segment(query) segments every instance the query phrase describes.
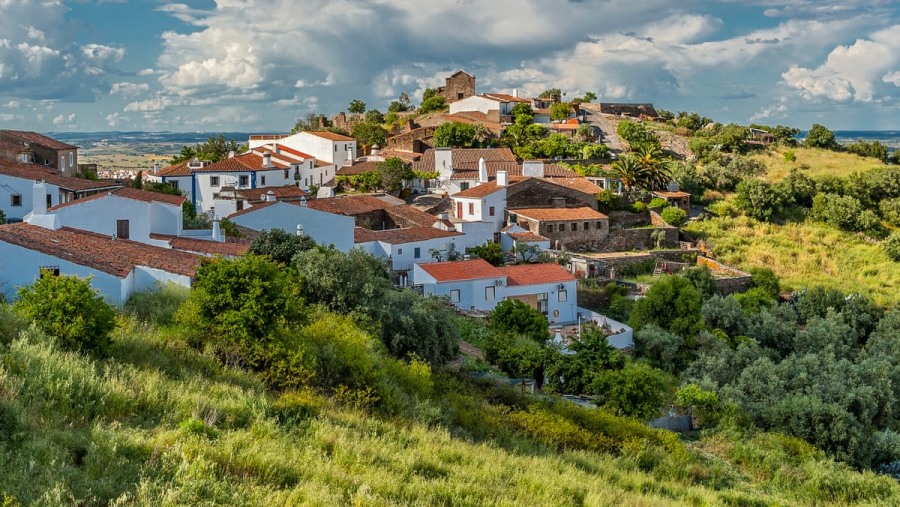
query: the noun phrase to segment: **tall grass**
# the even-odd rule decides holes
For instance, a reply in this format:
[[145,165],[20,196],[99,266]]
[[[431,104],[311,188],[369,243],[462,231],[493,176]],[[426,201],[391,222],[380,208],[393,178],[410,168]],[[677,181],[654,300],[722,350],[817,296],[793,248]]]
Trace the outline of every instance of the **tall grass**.
[[[793,168],[798,168],[806,175],[812,177],[826,175],[832,175],[840,177],[846,177],[856,172],[863,172],[885,165],[880,161],[873,158],[861,157],[855,154],[838,152],[817,148],[795,147],[797,148],[783,148],[773,149],[750,157],[754,159],[763,162],[768,168],[765,178],[771,182],[780,181],[786,177]],[[785,157],[785,152],[793,152],[796,159],[792,161]]]

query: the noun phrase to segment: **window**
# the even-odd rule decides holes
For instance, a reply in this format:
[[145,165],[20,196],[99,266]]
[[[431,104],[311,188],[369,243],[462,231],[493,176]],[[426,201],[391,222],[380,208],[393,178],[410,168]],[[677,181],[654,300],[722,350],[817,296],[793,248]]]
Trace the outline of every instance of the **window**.
[[598,230],[602,229],[602,222],[599,221],[595,223],[595,228]]
[[70,152],[69,155],[69,165],[70,167],[74,167],[74,153]]
[[590,223],[588,222],[584,222],[583,226],[583,230],[585,230],[586,231],[590,229]]
[[60,270],[59,266],[42,266],[39,268],[40,278],[43,278],[49,276],[60,276]]
[[336,154],[338,150],[338,146],[336,145],[334,145],[334,150]]
[[47,208],[53,207],[52,206],[52,194],[47,194],[46,197],[46,204]]
[[122,239],[129,239],[129,220],[116,220],[116,234],[117,238]]
[[454,289],[450,291],[450,298],[451,302],[455,303],[459,303],[460,301],[460,290],[456,289]]
[[249,177],[246,175],[240,175],[239,178],[239,186],[248,186],[249,182]]
[[11,206],[17,207],[22,206],[22,198],[21,194],[12,194],[11,197]]
[[546,230],[548,233],[552,233],[554,230],[554,228],[553,224],[549,224],[546,226]]
[[65,170],[65,157],[60,157],[59,162],[59,169],[62,170],[60,171]]
[[266,176],[264,175],[262,176],[261,177],[261,183],[260,181],[261,186],[265,186],[266,184]]
[[242,200],[237,200],[236,203],[236,211],[242,211],[244,208],[244,201]]
[[398,248],[398,256],[403,254],[403,250],[402,248]]
[[558,293],[558,302],[567,302],[567,290],[559,290]]
[[494,215],[495,217],[495,208],[496,207],[493,206],[489,207],[489,215],[493,217]]
[[457,98],[458,100],[462,100],[464,97],[464,92],[457,92]]
[[415,247],[414,250],[414,257],[415,259],[419,259],[421,256],[421,248],[419,247]]
[[570,226],[572,232],[577,231],[577,223],[571,223]]
[[176,180],[172,180],[174,181],[169,181],[167,182],[172,188],[177,190],[179,187],[179,182]]
[[284,174],[283,178],[286,179],[290,178],[289,177],[289,169],[284,169]]
[[537,296],[537,310],[542,313],[546,315],[548,312],[548,297],[547,293],[538,293]]
[[467,190],[470,188],[470,184],[467,182],[464,182],[460,183],[460,190],[462,191]]
[[213,187],[217,187],[220,185],[218,176],[210,176],[210,186]]
[[468,212],[470,216],[475,214],[474,209],[474,203],[469,203],[468,206]]
[[495,287],[493,286],[489,286],[485,287],[485,300],[488,301],[494,301],[495,299]]

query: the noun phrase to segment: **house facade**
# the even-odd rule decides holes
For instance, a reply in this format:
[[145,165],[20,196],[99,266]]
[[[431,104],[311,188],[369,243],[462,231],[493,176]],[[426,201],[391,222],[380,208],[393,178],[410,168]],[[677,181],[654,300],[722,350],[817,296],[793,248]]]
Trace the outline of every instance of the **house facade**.
[[597,185],[581,177],[571,178],[552,178],[524,177],[511,184],[507,192],[507,204],[509,208],[558,207],[580,207],[585,206],[596,210],[598,206],[597,195],[603,190]]
[[339,167],[356,158],[357,144],[354,138],[327,131],[306,131],[284,136],[255,135],[250,137],[248,144],[250,151],[275,142],[279,145],[311,156],[316,159]]
[[158,283],[173,283],[186,287],[190,286],[200,264],[200,257],[192,254],[114,238],[110,236],[65,227],[56,229],[25,223],[0,225],[0,285],[7,298],[12,298],[19,287],[32,284],[42,276],[72,275],[84,278],[91,277],[91,283],[111,304],[122,305],[133,293],[152,289]]
[[271,202],[266,202],[232,214],[228,216],[229,220],[237,225],[258,231],[280,229],[291,234],[300,233],[308,235],[320,245],[333,245],[336,249],[346,252],[355,246],[354,239],[355,219],[351,216],[346,216],[313,209],[300,203],[277,201]]
[[76,175],[78,167],[78,148],[74,146],[35,132],[30,131],[0,130],[0,141],[22,146],[30,152],[32,159],[28,161],[40,165],[50,167],[57,170],[60,175],[71,177]]
[[475,222],[487,222],[491,224],[494,232],[498,232],[505,222],[505,210],[507,206],[508,177],[506,172],[500,171],[497,178],[494,182],[487,182],[487,173],[483,172],[482,177],[485,181],[479,185],[456,193],[452,197],[451,213],[454,219],[458,221]]
[[507,209],[508,223],[515,223],[527,230],[550,240],[552,247],[558,249],[563,248],[574,250],[583,248],[590,249],[594,248],[605,240],[609,234],[609,220],[607,216],[587,206],[575,208],[529,208]]
[[416,286],[421,286],[423,293],[447,297],[459,310],[489,312],[504,299],[518,299],[545,315],[551,324],[571,324],[577,322],[577,305],[576,278],[556,263],[538,264],[525,264],[497,268],[481,259],[429,264],[417,264],[413,271],[413,280]]
[[[116,183],[61,176],[54,170],[37,164],[4,161],[0,161],[0,207],[8,221],[20,221],[34,209],[36,200],[41,201],[46,208],[68,202],[101,192],[114,190],[122,186]],[[44,181],[46,194],[36,199],[33,190],[36,181]]]

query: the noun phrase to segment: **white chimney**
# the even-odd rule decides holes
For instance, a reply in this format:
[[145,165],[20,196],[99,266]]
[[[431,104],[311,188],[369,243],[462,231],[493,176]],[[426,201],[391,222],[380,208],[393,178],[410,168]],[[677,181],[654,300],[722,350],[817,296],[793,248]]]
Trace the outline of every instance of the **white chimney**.
[[47,212],[47,204],[46,200],[47,194],[47,188],[44,180],[36,181],[33,185],[32,208],[32,215],[45,215]]
[[234,150],[230,150],[228,154],[228,158],[234,158],[235,154],[235,152]]
[[488,183],[488,173],[486,163],[484,159],[480,158],[478,162],[479,179],[479,183]]
[[513,97],[517,98],[519,97],[518,93],[518,89],[516,88],[514,89],[513,90]]
[[278,144],[276,142],[273,146],[273,152],[276,154],[280,154],[280,148]]
[[305,195],[300,197],[300,206],[303,207],[307,207],[307,199]]
[[296,229],[296,235],[299,236],[303,236],[305,235],[305,231],[303,226],[301,225],[303,224],[297,224]]
[[448,179],[452,173],[452,148],[435,148],[434,153],[435,161],[434,170],[440,173],[440,179]]
[[160,169],[160,165],[159,163],[155,163],[153,167],[153,171],[154,175],[157,175],[159,173]]
[[268,202],[274,202],[276,201],[276,197],[273,191],[269,190],[265,195],[265,201]]
[[496,182],[498,187],[504,187],[508,186],[508,175],[507,171],[497,171],[497,177]]
[[220,242],[224,242],[225,240],[224,236],[222,233],[220,226],[220,221],[217,219],[213,221],[212,232],[212,237],[213,241]]
[[271,152],[267,151],[263,153],[263,167],[268,168],[272,167],[271,156]]

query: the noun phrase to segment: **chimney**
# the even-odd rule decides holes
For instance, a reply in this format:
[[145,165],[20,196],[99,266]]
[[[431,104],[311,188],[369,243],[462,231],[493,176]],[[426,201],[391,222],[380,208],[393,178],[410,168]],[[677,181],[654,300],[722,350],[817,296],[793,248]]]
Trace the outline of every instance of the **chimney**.
[[160,165],[159,163],[155,163],[153,167],[153,174],[156,175],[159,173],[160,169]]
[[276,142],[273,146],[273,150],[274,154],[279,154],[281,153],[279,145]]
[[36,182],[33,184],[32,209],[32,215],[45,215],[47,212],[47,202],[46,204],[47,188],[45,182],[42,180]]
[[272,167],[271,156],[271,152],[267,151],[264,152],[263,157],[263,167],[268,168]]
[[484,159],[480,158],[478,162],[479,179],[479,183],[488,183],[488,173],[486,163]]
[[296,236],[300,237],[305,236],[305,231],[303,225],[298,223],[296,227]]
[[274,202],[276,201],[276,197],[273,191],[269,190],[265,195],[265,201],[268,202]]
[[678,183],[674,181],[670,181],[668,184],[668,188],[667,186],[669,192],[678,192],[679,190],[679,185]]
[[504,187],[508,186],[508,175],[507,171],[497,171],[497,177],[496,182],[498,187]]
[[535,160],[527,161],[527,160],[523,162],[522,169],[522,176],[527,177],[544,178],[544,161]]
[[305,195],[301,196],[301,197],[299,202],[301,207],[307,207],[307,199]]
[[224,236],[222,233],[220,226],[220,222],[217,218],[213,221],[212,232],[212,237],[213,241],[220,242],[224,242],[225,240]]
[[434,148],[435,166],[435,171],[441,173],[443,179],[449,178],[452,170],[452,148]]
[[516,88],[514,89],[513,90],[513,94],[512,92],[513,97],[517,98],[519,97],[518,93],[518,89]]
[[228,154],[228,158],[234,158],[235,154],[235,152],[234,150],[230,150]]

